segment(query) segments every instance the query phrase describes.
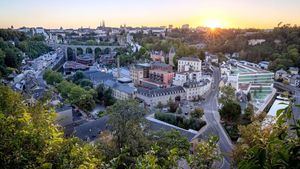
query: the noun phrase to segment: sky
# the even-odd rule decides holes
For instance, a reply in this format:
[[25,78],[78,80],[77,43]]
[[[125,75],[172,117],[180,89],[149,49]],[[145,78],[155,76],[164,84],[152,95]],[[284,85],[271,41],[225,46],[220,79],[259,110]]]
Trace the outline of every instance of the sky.
[[122,24],[129,26],[164,26],[173,25],[177,28],[183,24],[188,24],[192,27],[203,26],[231,28],[273,28],[280,22],[300,25],[300,0],[0,0],[0,28],[6,28],[12,26],[16,28],[24,26],[31,27],[41,26],[47,28],[70,28],[89,27],[94,28],[98,26],[100,22],[104,19],[106,26],[118,27]]

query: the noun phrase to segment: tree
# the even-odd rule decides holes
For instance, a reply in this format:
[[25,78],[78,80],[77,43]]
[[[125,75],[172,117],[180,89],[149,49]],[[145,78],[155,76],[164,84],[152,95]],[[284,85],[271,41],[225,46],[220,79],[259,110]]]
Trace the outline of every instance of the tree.
[[[299,136],[289,134],[287,123],[283,125],[276,122],[274,123],[262,124],[262,122],[256,121],[246,126],[240,126],[239,128],[241,135],[241,142],[238,143],[235,148],[233,154],[234,161],[238,168],[258,168],[256,167],[265,168],[299,168],[300,166],[298,161],[300,156],[299,153]],[[298,120],[298,129],[300,124]]]
[[181,107],[178,107],[176,111],[176,114],[182,114],[183,113]]
[[212,137],[207,141],[200,141],[200,142],[196,144],[193,154],[190,157],[190,167],[193,169],[201,168],[206,169],[212,168],[213,163],[217,161],[221,160],[221,155],[218,149],[217,142],[218,142],[218,138],[216,137]]
[[178,162],[176,161],[170,161],[168,157],[172,156],[173,151],[176,151],[177,160],[182,158],[187,159],[189,154],[190,146],[190,144],[187,138],[181,136],[179,131],[173,130],[172,131],[166,132],[165,131],[153,132],[151,135],[151,140],[155,142],[155,146],[159,146],[156,150],[155,154],[157,157],[157,164],[164,167],[165,168],[171,168]]
[[241,114],[241,108],[239,104],[231,101],[232,102],[226,102],[223,106],[219,111],[222,118],[224,120],[228,122],[235,122],[237,121]]
[[54,85],[59,83],[63,81],[63,77],[61,73],[56,72],[49,69],[47,70],[46,70],[43,76],[43,79],[48,83],[46,84]]
[[81,80],[86,78],[86,77],[82,71],[76,71],[76,72],[72,77],[72,79],[73,83],[78,84],[79,84]]
[[159,101],[156,107],[161,110],[162,109],[163,109],[164,104],[163,106],[162,102]]
[[105,107],[106,106],[110,106],[114,104],[116,100],[114,100],[116,99],[112,96],[113,92],[111,88],[107,88],[107,90],[106,88],[103,94],[103,99]]
[[232,87],[228,85],[227,85],[221,88],[221,95],[219,99],[219,102],[224,105],[228,102],[231,102],[236,101],[235,93],[235,89]]
[[81,81],[80,79],[79,85],[82,87],[88,87],[93,88],[93,82],[91,80],[87,79],[82,79]]
[[170,98],[168,102],[169,110],[170,112],[175,113],[178,107],[178,103],[175,102]]
[[60,129],[55,123],[55,114],[51,109],[47,109],[40,103],[38,103],[34,106],[26,106],[21,96],[7,87],[0,86],[0,154],[1,168],[8,169],[13,168],[17,169],[26,168],[92,168],[99,168],[103,165],[101,155],[94,146],[86,143],[84,143],[75,138],[65,138],[62,131]]
[[125,150],[128,154],[125,159],[122,160],[121,166],[124,166],[125,164],[130,165],[134,159],[131,157],[136,157],[147,150],[148,145],[144,130],[146,125],[144,117],[146,110],[139,106],[138,102],[131,100],[124,101],[119,101],[114,104],[107,109],[107,113],[109,114],[110,118],[108,123],[111,128],[111,133],[116,144],[117,150],[121,154],[121,150]]
[[190,114],[192,118],[202,118],[202,117],[204,114],[204,110],[200,108],[196,108],[195,110],[190,113],[192,114]]
[[101,101],[99,102],[103,101],[105,88],[103,84],[102,83],[100,84],[96,87],[97,97],[98,101]]

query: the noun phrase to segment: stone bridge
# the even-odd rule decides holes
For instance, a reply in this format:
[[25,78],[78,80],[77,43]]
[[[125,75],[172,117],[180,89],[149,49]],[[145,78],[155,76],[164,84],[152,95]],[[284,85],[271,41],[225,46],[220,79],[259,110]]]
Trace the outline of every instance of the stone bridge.
[[63,49],[66,57],[68,56],[68,49],[69,51],[71,50],[73,54],[73,55],[77,56],[77,55],[80,50],[82,54],[91,53],[94,57],[96,53],[96,51],[101,52],[105,51],[104,52],[108,53],[115,50],[115,49],[122,48],[126,48],[126,46],[125,45],[119,46],[110,46],[92,45],[79,45],[61,44],[50,44],[48,45],[54,48],[55,48],[59,47]]

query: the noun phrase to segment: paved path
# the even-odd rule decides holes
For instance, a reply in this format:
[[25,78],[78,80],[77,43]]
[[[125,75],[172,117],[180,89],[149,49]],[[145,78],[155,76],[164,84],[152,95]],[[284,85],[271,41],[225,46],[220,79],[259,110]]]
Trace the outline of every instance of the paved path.
[[231,160],[230,155],[233,149],[233,145],[228,135],[220,123],[220,116],[218,110],[218,84],[220,80],[220,71],[218,68],[214,68],[213,76],[215,89],[212,90],[211,94],[207,96],[205,102],[203,102],[200,106],[204,109],[205,113],[206,123],[207,121],[207,126],[205,130],[203,130],[202,136],[205,138],[210,137],[208,136],[214,135],[219,137],[219,144],[218,142],[222,155],[224,156],[223,161],[221,168],[225,169],[229,169]]

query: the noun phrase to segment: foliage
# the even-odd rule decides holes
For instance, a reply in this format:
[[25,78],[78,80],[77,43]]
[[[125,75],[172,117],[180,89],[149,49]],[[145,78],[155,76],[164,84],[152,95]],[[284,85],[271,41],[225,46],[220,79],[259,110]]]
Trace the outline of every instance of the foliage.
[[235,102],[236,100],[235,93],[235,89],[231,86],[227,85],[225,86],[220,89],[221,91],[221,95],[219,99],[219,102],[224,105],[229,102]]
[[60,83],[62,80],[63,82],[63,77],[61,73],[53,71],[49,69],[48,70],[47,69],[43,75],[43,78],[47,83],[48,84],[52,85]]
[[190,167],[193,169],[195,168],[206,169],[212,168],[213,163],[217,161],[221,160],[221,155],[218,149],[217,142],[218,142],[218,138],[216,137],[211,137],[207,140],[209,141],[200,141],[200,142],[196,144],[193,154],[190,157]]
[[175,102],[170,98],[168,102],[169,110],[169,112],[174,113],[175,113],[178,107],[179,106],[177,102]]
[[123,149],[128,155],[124,157],[119,164],[119,167],[129,165],[134,161],[134,157],[136,157],[147,150],[148,145],[144,130],[145,125],[146,125],[144,117],[146,110],[140,107],[137,101],[131,100],[127,100],[125,101],[119,101],[114,104],[107,109],[107,113],[109,114],[110,118],[108,123],[111,128],[111,133],[113,137],[113,141],[116,143],[117,153],[121,153]]
[[112,95],[112,89],[110,88],[105,88],[103,84],[99,84],[96,89],[97,101],[101,103],[104,103],[105,106],[109,106],[113,105],[116,101],[114,97]]
[[28,56],[28,57],[33,59],[39,57],[39,56],[49,52],[51,51],[50,47],[43,43],[44,39],[41,35],[37,35],[33,37],[21,42],[18,44],[18,48]]
[[190,146],[191,146],[187,139],[188,138],[181,137],[180,132],[175,130],[173,130],[168,132],[163,131],[153,132],[151,135],[151,140],[154,141],[155,145],[153,146],[157,146],[155,153],[157,157],[157,164],[164,167],[165,168],[172,168],[172,166],[174,166],[177,161],[170,161],[170,158],[174,152],[175,150],[178,157],[176,159],[183,158],[187,159],[189,154]]
[[204,114],[204,110],[200,108],[196,108],[195,110],[190,113],[192,114],[190,114],[192,118],[202,118],[202,117]]
[[50,48],[43,43],[44,39],[39,36],[35,36],[31,37],[27,36],[23,33],[15,30],[9,29],[0,29],[0,77],[3,76],[7,76],[7,75],[12,72],[8,69],[11,68],[9,67],[18,69],[20,66],[23,59],[23,52],[28,56],[31,58],[35,58],[50,51]]
[[74,138],[65,139],[63,134],[55,123],[55,113],[51,110],[47,110],[39,103],[33,107],[29,107],[23,104],[23,100],[20,95],[14,92],[7,87],[0,86],[0,134],[1,138],[0,143],[0,154],[1,168],[52,168],[100,168],[102,165],[101,154],[98,153],[93,145],[87,144],[82,142]]
[[[274,71],[278,70],[282,68],[286,70],[291,66],[296,66],[300,65],[300,59],[299,55],[300,45],[300,37],[299,39],[300,27],[298,26],[292,26],[288,24],[279,25],[271,31],[267,31],[255,29],[219,29],[211,34],[214,36],[207,36],[207,48],[210,52],[217,53],[231,53],[231,54],[235,52],[239,53],[239,59],[257,63],[264,60],[266,61],[270,61],[269,69]],[[266,41],[261,44],[258,44],[253,46],[248,44],[248,41],[252,39],[263,39]],[[246,34],[250,32],[253,34]]]
[[155,113],[155,118],[157,119],[168,123],[185,129],[193,129],[198,131],[199,130],[205,125],[206,125],[206,122],[200,119],[190,118],[186,118],[185,116],[181,115],[174,114],[168,113],[164,113],[159,112]]
[[85,90],[85,89],[75,84],[64,80],[56,86],[61,95],[69,102],[76,105],[80,108],[86,111],[90,111],[96,106],[95,101],[95,95],[96,93],[94,89]]
[[[257,120],[250,124],[246,126],[240,126],[239,128],[241,135],[242,140],[237,145],[234,151],[233,156],[235,160],[236,164],[239,168],[300,168],[299,162],[300,156],[299,152],[300,142],[299,138],[300,134],[299,130],[300,122],[295,120],[292,110],[292,103],[287,108],[278,111],[276,121],[269,120],[259,121]],[[288,121],[294,121],[290,127]]]
[[235,122],[237,121],[241,114],[241,108],[239,104],[231,101],[230,102],[226,102],[223,106],[219,111],[222,118],[224,120],[227,122],[231,122],[229,123]]

